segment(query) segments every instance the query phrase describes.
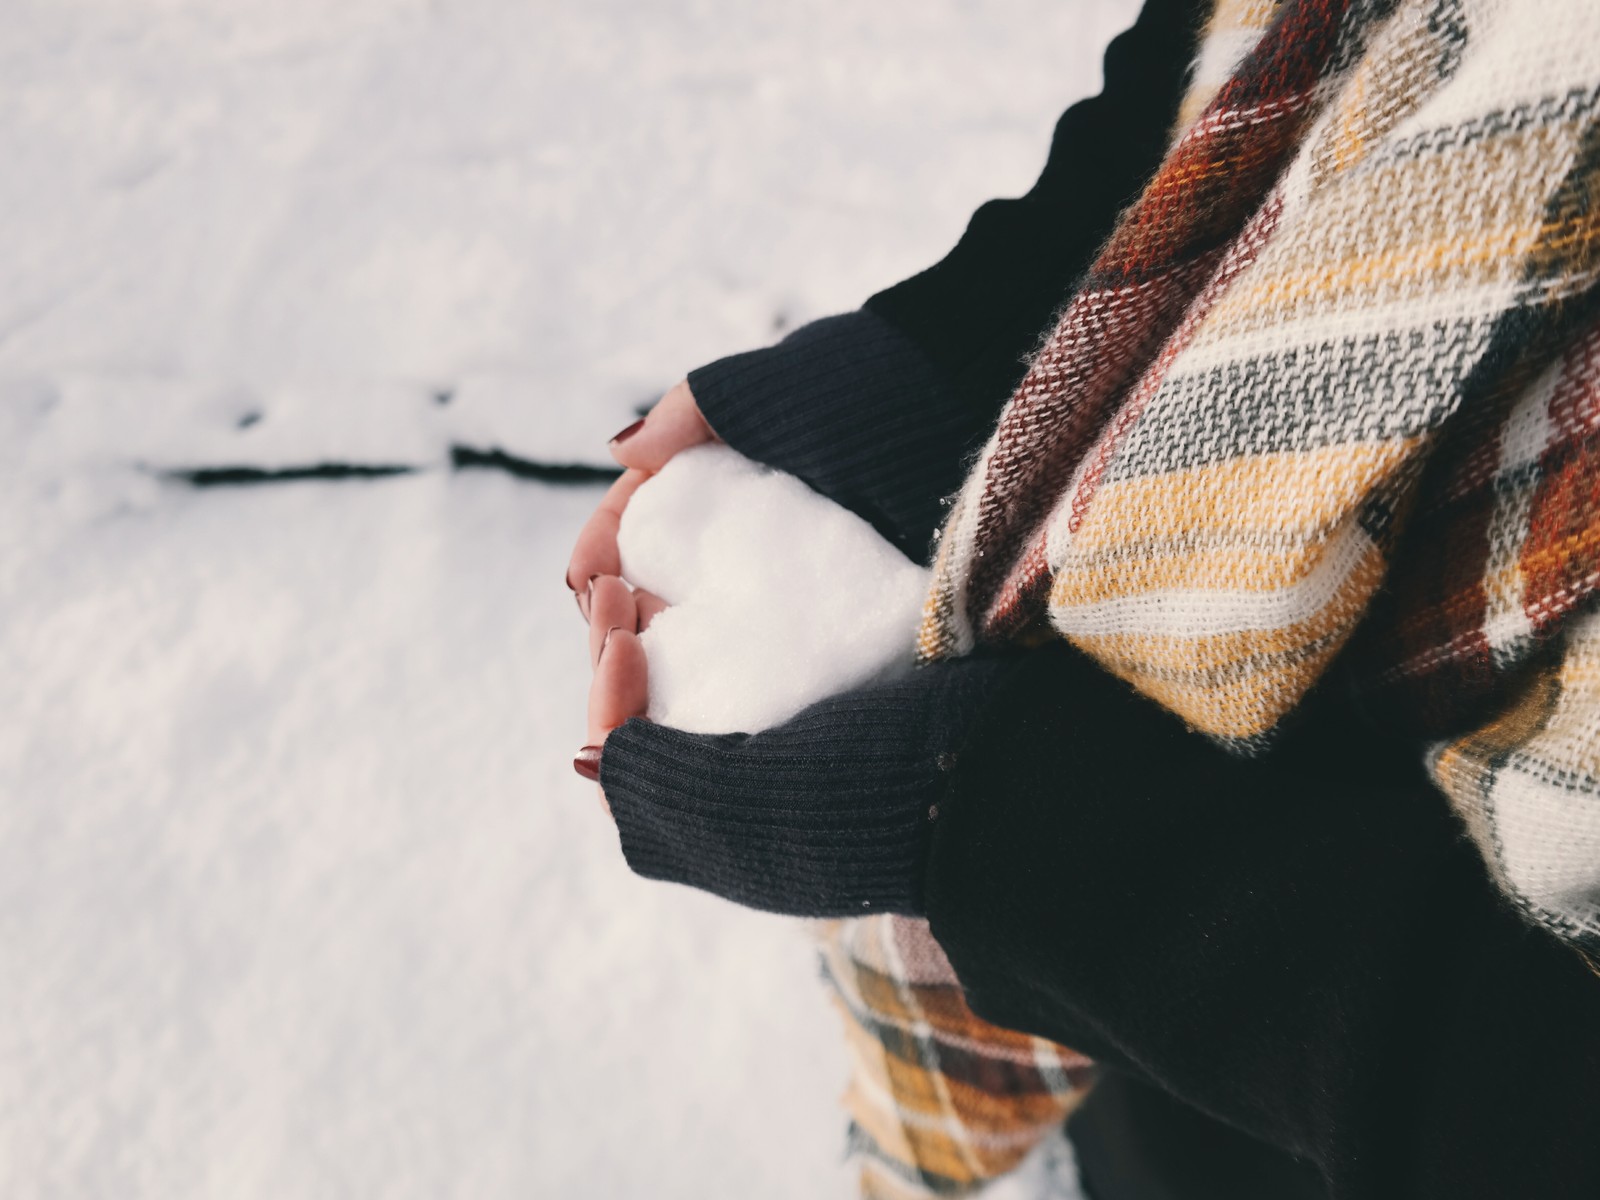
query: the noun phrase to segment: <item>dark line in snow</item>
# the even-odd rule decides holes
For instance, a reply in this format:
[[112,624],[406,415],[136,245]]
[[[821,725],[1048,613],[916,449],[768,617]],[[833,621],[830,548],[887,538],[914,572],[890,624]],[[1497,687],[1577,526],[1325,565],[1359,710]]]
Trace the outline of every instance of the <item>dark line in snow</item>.
[[483,450],[461,445],[453,445],[450,450],[452,467],[457,470],[476,469],[494,469],[503,471],[515,477],[562,485],[583,485],[612,482],[622,474],[619,468],[579,464],[544,463],[518,457],[497,449]]
[[170,470],[163,472],[165,477],[197,487],[246,486],[312,480],[341,480],[383,478],[415,473],[416,468],[408,465],[374,464],[320,463],[311,465],[279,468],[262,468],[243,466],[229,466]]
[[[306,465],[269,468],[239,465],[168,469],[161,472],[162,477],[198,488],[262,485],[306,481],[368,480],[414,474],[423,469],[413,465],[326,462]],[[450,449],[450,463],[454,470],[484,469],[501,471],[514,477],[558,485],[591,485],[611,482],[622,474],[619,468],[585,464],[540,462],[519,457],[498,449],[485,450],[454,444]]]

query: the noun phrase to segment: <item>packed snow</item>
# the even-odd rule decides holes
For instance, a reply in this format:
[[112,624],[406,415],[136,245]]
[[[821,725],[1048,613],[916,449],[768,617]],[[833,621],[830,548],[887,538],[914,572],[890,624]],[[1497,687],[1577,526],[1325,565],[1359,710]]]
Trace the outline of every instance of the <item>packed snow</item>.
[[618,541],[624,578],[669,602],[642,636],[649,669],[649,716],[664,725],[700,733],[754,732],[778,725],[815,701],[913,668],[917,622],[931,573],[908,559],[859,516],[822,497],[790,474],[759,466],[725,445],[706,445],[681,452],[633,494],[623,514]]
[[[1097,85],[1100,48],[1135,12],[1132,0],[891,0],[799,6],[608,0],[12,0],[0,25],[0,214],[0,848],[0,1195],[33,1197],[826,1198],[853,1194],[837,1102],[845,1059],[799,926],[630,876],[590,786],[573,774],[588,673],[582,625],[561,579],[573,536],[599,489],[450,467],[453,446],[551,464],[604,464],[604,439],[689,367],[860,299],[938,258],[981,200],[1027,187],[1061,108]],[[199,489],[184,480],[335,465],[393,474]],[[1056,1145],[1006,1195],[1070,1189],[1070,1158]]]

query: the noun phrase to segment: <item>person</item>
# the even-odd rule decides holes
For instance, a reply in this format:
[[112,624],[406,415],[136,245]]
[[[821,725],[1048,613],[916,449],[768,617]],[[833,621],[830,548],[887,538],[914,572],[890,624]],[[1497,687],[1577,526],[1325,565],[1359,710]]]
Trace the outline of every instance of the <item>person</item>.
[[[1283,2],[1273,5],[1150,0],[1106,54],[1104,91],[1061,118],[1041,180],[1022,199],[985,205],[946,259],[847,314],[807,325],[777,345],[701,367],[612,445],[626,471],[580,535],[570,566],[596,664],[581,771],[600,782],[632,869],[790,915],[926,915],[971,1011],[993,1025],[1090,1054],[1101,1072],[1069,1124],[1095,1200],[1224,1196],[1600,1196],[1600,1142],[1588,1127],[1600,1090],[1600,839],[1588,802],[1600,792],[1600,660],[1591,616],[1600,497],[1595,328],[1598,42],[1581,4]],[[636,634],[662,605],[618,579],[615,526],[632,490],[677,451],[715,437],[860,514],[912,558],[933,552],[936,582],[916,675],[822,702],[776,730],[732,737],[691,736],[643,721],[647,665]],[[880,1193],[955,1192],[989,1174],[968,1146],[966,1162],[878,1176]]]

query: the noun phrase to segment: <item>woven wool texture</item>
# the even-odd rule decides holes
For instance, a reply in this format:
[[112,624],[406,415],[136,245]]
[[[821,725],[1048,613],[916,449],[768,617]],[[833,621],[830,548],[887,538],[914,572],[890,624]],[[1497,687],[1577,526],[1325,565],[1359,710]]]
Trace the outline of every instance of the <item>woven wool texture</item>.
[[957,978],[924,921],[888,916],[820,925],[824,974],[845,1023],[853,1076],[844,1101],[852,1121],[851,1149],[861,1166],[862,1194],[877,1200],[963,1193],[1010,1171],[1081,1100],[1092,1077],[1092,1063],[1082,1055],[1041,1038],[1001,1029],[976,1017],[966,1005]]
[[[1205,34],[1173,147],[1043,341],[943,528],[918,646],[932,660],[1052,628],[1133,686],[1234,751],[1259,754],[1337,656],[1375,710],[1411,724],[1421,753],[1511,900],[1590,959],[1600,952],[1600,618],[1590,615],[1600,571],[1600,325],[1594,317],[1600,241],[1600,5],[1581,0],[1223,0]],[[824,955],[859,1046],[851,1100],[868,1196],[961,1195],[1010,1165],[1074,1102],[1069,1086],[1044,1103],[1031,1085],[1003,1098],[1016,1036],[964,1019],[957,1053],[921,1018],[935,994],[872,951],[912,935],[871,918],[829,927]],[[868,993],[897,996],[889,1016],[849,1000]],[[952,1073],[988,1086],[951,1088]]]

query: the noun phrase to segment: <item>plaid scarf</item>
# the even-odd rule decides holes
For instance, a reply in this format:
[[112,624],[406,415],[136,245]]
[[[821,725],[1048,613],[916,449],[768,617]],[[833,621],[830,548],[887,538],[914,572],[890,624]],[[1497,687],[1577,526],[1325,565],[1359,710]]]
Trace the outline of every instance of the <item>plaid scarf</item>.
[[[1432,777],[1456,808],[1506,894],[1534,920],[1591,956],[1600,951],[1600,618],[1591,614],[1600,565],[1600,120],[1600,5],[1585,0],[1223,0],[1205,35],[1174,144],[1038,350],[944,526],[918,645],[925,660],[1052,630],[1231,751],[1259,754],[1337,656],[1371,706],[1412,722]],[[823,958],[851,1032],[858,1076],[848,1096],[867,1196],[960,1195],[1011,1167],[1071,1106],[1087,1072],[1079,1055],[978,1022],[925,929],[904,920],[869,918],[828,927]]]

